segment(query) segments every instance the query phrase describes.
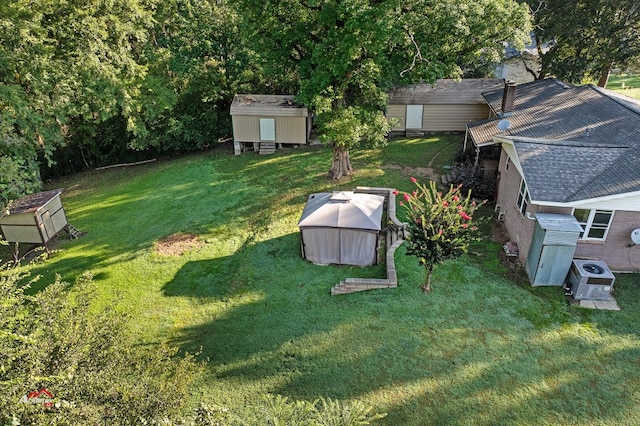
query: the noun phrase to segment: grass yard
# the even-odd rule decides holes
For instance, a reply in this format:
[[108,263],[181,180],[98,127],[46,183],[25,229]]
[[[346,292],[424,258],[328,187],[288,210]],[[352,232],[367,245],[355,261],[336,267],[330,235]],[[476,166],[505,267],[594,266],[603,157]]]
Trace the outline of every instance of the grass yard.
[[[332,157],[329,148],[287,149],[267,157],[250,154],[234,157],[225,146],[207,153],[131,168],[88,173],[54,183],[66,189],[62,196],[70,223],[89,234],[79,240],[62,242],[61,250],[33,268],[45,286],[58,272],[68,281],[90,269],[100,287],[100,300],[122,297],[120,305],[135,317],[132,327],[142,344],[152,345],[164,338],[190,352],[201,350],[208,367],[193,390],[193,404],[200,400],[232,408],[267,392],[310,401],[321,396],[347,400],[361,400],[388,414],[379,425],[458,425],[545,424],[603,425],[640,424],[640,276],[617,275],[616,296],[621,312],[584,310],[566,305],[560,288],[532,288],[523,278],[509,273],[497,260],[502,245],[487,239],[473,247],[473,254],[435,268],[432,293],[424,296],[420,289],[426,274],[401,248],[396,253],[399,288],[330,297],[329,289],[345,277],[384,276],[383,264],[372,268],[316,266],[301,259],[297,223],[309,193],[366,186],[389,186],[411,191],[410,176],[440,175],[461,142],[461,136],[450,135],[421,139],[394,139],[387,148],[352,153],[356,174],[336,184],[325,177]],[[176,234],[187,236],[183,255],[158,253],[158,242]]]
[[607,85],[607,89],[614,90],[619,92],[624,95],[638,99],[640,99],[640,75],[634,74],[615,74],[611,76]]

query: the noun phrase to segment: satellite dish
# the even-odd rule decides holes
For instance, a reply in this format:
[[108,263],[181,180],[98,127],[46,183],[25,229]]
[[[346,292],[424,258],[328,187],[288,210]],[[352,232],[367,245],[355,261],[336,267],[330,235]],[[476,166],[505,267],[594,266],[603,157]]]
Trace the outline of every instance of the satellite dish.
[[501,119],[497,124],[497,126],[500,131],[504,131],[510,128],[510,121],[507,119]]
[[640,244],[640,229],[636,229],[631,232],[631,239],[634,244]]

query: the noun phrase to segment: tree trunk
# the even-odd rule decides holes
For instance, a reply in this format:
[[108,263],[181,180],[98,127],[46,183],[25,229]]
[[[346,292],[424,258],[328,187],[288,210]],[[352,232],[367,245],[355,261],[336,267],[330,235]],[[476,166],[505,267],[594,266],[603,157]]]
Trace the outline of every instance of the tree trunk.
[[607,86],[611,71],[613,67],[613,63],[610,62],[602,68],[600,77],[597,85],[600,87],[605,88]]
[[429,293],[431,290],[430,284],[432,275],[433,265],[431,265],[427,268],[427,276],[426,281],[423,287],[422,288],[423,293]]
[[329,171],[329,177],[334,180],[338,180],[345,176],[350,175],[353,169],[352,168],[350,161],[348,149],[346,147],[336,144],[334,146],[332,164],[331,168]]

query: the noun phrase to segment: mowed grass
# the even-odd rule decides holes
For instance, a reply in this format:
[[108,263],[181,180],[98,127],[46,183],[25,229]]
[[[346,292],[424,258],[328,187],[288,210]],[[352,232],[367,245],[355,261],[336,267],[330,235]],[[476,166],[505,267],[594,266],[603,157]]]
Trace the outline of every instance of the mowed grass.
[[[637,325],[640,314],[640,276],[619,274],[615,287],[621,311],[590,311],[566,305],[560,288],[533,288],[521,277],[508,272],[497,259],[502,246],[487,237],[466,256],[435,268],[432,293],[425,295],[419,290],[426,274],[402,247],[396,254],[399,288],[330,297],[330,288],[345,277],[384,277],[383,265],[367,268],[312,265],[301,258],[297,223],[309,193],[366,186],[388,186],[411,191],[409,177],[432,160],[432,168],[447,165],[462,137],[453,135],[393,140],[387,148],[351,152],[356,174],[338,183],[326,179],[332,152],[327,148],[286,149],[268,157],[249,154],[233,157],[227,148],[138,167],[83,174],[54,183],[66,188],[62,198],[71,224],[88,233],[83,239],[62,242],[60,251],[32,269],[43,276],[40,286],[50,282],[57,272],[70,281],[87,269],[95,275],[102,303],[119,296],[119,306],[133,315],[132,330],[146,346],[165,339],[189,352],[199,351],[206,362],[205,374],[194,384],[192,405],[200,401],[234,408],[267,392],[307,400],[323,397],[363,401],[388,414],[379,424],[393,425],[604,424],[640,424],[640,338]],[[154,253],[155,242],[174,233],[198,234],[202,245],[178,257]]]
[[607,85],[607,89],[614,90],[619,92],[624,95],[638,99],[640,99],[640,75],[636,74],[615,74],[611,76]]

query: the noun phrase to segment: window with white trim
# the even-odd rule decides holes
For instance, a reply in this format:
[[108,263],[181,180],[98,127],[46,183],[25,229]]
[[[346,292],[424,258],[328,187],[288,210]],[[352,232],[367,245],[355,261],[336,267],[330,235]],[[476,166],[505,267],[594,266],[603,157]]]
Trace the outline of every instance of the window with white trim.
[[265,141],[276,141],[275,126],[275,118],[259,118],[260,132],[260,140]]
[[528,190],[524,180],[522,178],[517,201],[517,206],[521,214],[525,216],[527,209],[528,205],[530,201]]
[[586,240],[592,240],[603,241],[605,240],[613,218],[614,211],[591,209],[574,209],[573,215],[574,215],[582,227],[583,231],[580,236],[581,239]]

